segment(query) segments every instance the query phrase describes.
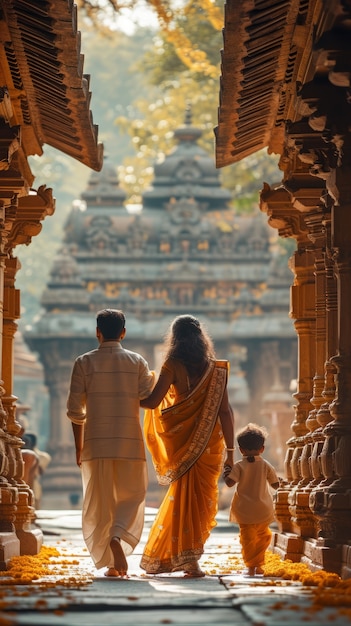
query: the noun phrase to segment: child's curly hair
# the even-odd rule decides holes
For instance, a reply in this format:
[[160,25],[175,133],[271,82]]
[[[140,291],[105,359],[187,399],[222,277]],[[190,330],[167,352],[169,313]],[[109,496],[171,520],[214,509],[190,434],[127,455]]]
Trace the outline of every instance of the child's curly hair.
[[240,448],[251,451],[261,449],[264,444],[267,437],[268,433],[266,429],[254,423],[250,423],[240,430],[237,435],[237,442]]

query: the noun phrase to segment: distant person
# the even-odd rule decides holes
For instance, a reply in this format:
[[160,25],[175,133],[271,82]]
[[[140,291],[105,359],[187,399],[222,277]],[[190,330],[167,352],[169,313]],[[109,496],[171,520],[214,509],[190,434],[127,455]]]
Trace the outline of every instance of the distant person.
[[130,555],[140,540],[144,522],[145,499],[147,484],[147,471],[145,451],[140,422],[139,402],[151,393],[154,383],[154,376],[145,360],[140,354],[123,349],[121,343],[126,334],[125,317],[121,310],[105,309],[98,312],[96,334],[99,344],[97,348],[78,357],[73,367],[67,406],[67,415],[72,422],[76,451],[77,465],[81,468],[83,488],[82,530],[85,542],[97,569],[107,567],[106,576],[125,577],[128,569],[126,556]]
[[236,486],[230,509],[230,521],[239,523],[240,539],[243,559],[247,569],[247,575],[252,576],[265,573],[263,569],[266,551],[270,543],[271,533],[269,526],[274,520],[274,507],[272,494],[270,487],[276,490],[279,486],[279,479],[273,466],[261,456],[264,450],[267,434],[266,429],[250,422],[246,427],[239,431],[237,435],[237,442],[243,458],[235,463],[232,467],[225,465],[223,475],[224,481],[228,487]]
[[45,451],[39,449],[37,445],[37,435],[32,432],[26,432],[23,438],[27,443],[26,447],[32,450],[36,453],[39,462],[38,469],[34,477],[33,486],[32,488],[34,493],[35,501],[35,505],[36,509],[41,509],[42,489],[41,478],[48,466],[51,460],[51,457],[49,453]]
[[[33,439],[29,434],[25,433],[21,435],[24,445],[21,451],[24,465],[23,472],[23,480],[32,490],[35,498],[34,490],[35,482],[39,474],[39,458],[37,454],[33,449]],[[35,505],[35,500],[33,504]]]
[[227,393],[228,362],[216,360],[211,339],[199,321],[191,315],[181,315],[174,320],[169,330],[165,345],[165,358],[156,386],[149,397],[141,401],[141,406],[148,409],[145,413],[144,423],[146,442],[151,453],[159,482],[169,486],[152,527],[141,560],[141,568],[150,574],[179,571],[183,571],[185,577],[201,577],[205,575],[198,563],[204,551],[204,545],[216,523],[215,519],[218,505],[218,479],[222,470],[224,449],[226,445],[226,464],[233,464],[234,417]]

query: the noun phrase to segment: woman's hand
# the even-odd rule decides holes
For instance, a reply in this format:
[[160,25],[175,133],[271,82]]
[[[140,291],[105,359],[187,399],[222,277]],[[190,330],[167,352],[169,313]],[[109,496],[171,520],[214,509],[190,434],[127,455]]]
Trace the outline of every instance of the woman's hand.
[[233,479],[229,478],[229,475],[232,469],[233,468],[229,465],[225,465],[224,468],[223,473],[223,477],[224,481],[228,487],[230,487],[234,486],[235,482]]
[[233,450],[228,450],[230,451],[226,451],[224,466],[228,466],[231,468],[234,464],[234,457]]
[[154,388],[150,395],[146,398],[140,400],[140,407],[148,409],[153,409],[157,407],[165,396],[169,388],[173,381],[172,377],[172,373],[168,370],[164,368],[161,372]]

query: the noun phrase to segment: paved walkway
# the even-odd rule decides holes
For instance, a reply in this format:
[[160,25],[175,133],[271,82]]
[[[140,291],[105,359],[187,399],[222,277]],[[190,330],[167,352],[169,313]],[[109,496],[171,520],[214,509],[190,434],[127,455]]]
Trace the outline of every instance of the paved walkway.
[[[131,625],[152,626],[166,624],[234,626],[290,626],[304,623],[314,626],[325,624],[344,626],[351,623],[351,616],[340,613],[340,608],[315,608],[312,588],[304,588],[300,583],[260,577],[250,578],[238,570],[240,559],[240,546],[233,527],[226,521],[227,515],[222,513],[218,516],[218,524],[206,546],[206,552],[201,562],[202,568],[208,573],[203,579],[184,579],[182,572],[169,575],[147,576],[139,567],[140,556],[155,510],[149,509],[147,514],[144,535],[141,544],[133,555],[128,558],[130,579],[120,579],[105,578],[102,570],[95,570],[82,540],[80,525],[80,511],[38,511],[38,522],[44,533],[44,545],[58,548],[62,556],[60,570],[55,566],[62,584],[48,585],[37,584],[21,585],[7,584],[3,578],[0,590],[0,625],[91,626],[127,626]],[[89,582],[82,587],[81,583],[85,576]]]

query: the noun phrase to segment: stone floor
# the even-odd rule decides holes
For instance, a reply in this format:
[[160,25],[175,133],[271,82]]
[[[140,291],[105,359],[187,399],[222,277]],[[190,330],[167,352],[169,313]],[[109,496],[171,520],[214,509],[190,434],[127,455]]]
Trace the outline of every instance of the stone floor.
[[[7,584],[4,577],[0,590],[0,625],[47,626],[114,626],[176,624],[211,626],[235,625],[240,626],[293,626],[306,623],[310,626],[325,624],[343,626],[351,623],[349,614],[342,614],[342,607],[315,607],[313,590],[304,587],[298,582],[260,577],[250,578],[245,576],[240,566],[240,547],[235,527],[228,523],[226,513],[219,514],[218,523],[209,540],[201,564],[207,575],[201,579],[184,579],[182,572],[169,575],[147,576],[139,567],[140,555],[156,510],[148,509],[143,538],[135,553],[128,558],[130,578],[126,579],[105,578],[102,570],[95,570],[82,540],[80,525],[80,511],[74,510],[64,511],[44,510],[38,512],[38,524],[44,533],[44,545],[55,547],[59,550],[67,571],[66,575],[60,578],[65,583],[48,586],[33,583],[19,585]],[[78,581],[86,575],[90,581],[82,587]]]

